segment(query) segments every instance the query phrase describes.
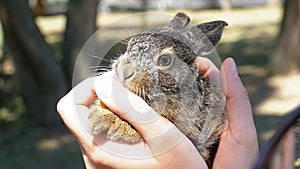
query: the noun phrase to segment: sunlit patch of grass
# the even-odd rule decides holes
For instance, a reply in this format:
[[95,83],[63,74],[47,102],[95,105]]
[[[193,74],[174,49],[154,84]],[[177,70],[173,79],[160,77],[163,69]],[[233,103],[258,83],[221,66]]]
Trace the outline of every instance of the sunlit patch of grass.
[[297,73],[291,73],[288,75],[284,75],[271,77],[268,81],[269,85],[273,87],[276,89],[269,98],[265,99],[256,109],[257,113],[262,114],[273,114],[282,115],[290,111],[300,104],[299,96],[300,94],[300,90],[299,86],[300,80],[300,75]]
[[36,19],[36,23],[38,26],[40,30],[43,34],[61,33],[63,33],[64,30],[66,25],[66,17],[63,15],[59,15],[55,16],[47,16],[37,17]]
[[300,167],[300,157],[296,159],[294,163],[295,168],[296,167]]

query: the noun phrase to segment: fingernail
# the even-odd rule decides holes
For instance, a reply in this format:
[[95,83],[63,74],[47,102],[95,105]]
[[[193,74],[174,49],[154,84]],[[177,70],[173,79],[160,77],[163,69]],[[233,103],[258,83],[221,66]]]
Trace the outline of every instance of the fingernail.
[[230,72],[232,76],[232,77],[237,78],[239,77],[236,64],[234,60],[235,59],[230,58],[228,65],[229,67]]

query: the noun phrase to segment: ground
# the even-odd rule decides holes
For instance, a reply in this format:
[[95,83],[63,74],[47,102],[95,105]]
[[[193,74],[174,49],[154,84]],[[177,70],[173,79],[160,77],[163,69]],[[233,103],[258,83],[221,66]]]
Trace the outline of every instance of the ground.
[[[270,138],[276,127],[281,116],[296,106],[299,102],[297,98],[300,93],[300,88],[296,85],[300,83],[300,76],[292,72],[285,76],[273,75],[268,68],[268,62],[272,57],[272,53],[273,49],[276,44],[276,37],[278,33],[282,12],[281,8],[275,6],[271,7],[264,7],[245,9],[238,9],[231,11],[208,10],[198,11],[184,11],[191,16],[194,23],[210,20],[222,19],[229,23],[229,27],[225,29],[223,38],[217,49],[221,59],[231,56],[237,61],[240,76],[248,91],[253,108],[254,116],[259,138],[261,144]],[[13,65],[8,59],[3,65],[1,69],[7,71],[5,75],[1,75],[0,80],[0,85],[1,89],[5,88],[1,93],[1,98],[7,98],[0,101],[0,136],[0,165],[2,169],[27,168],[33,169],[44,168],[53,168],[78,169],[83,168],[83,162],[80,153],[80,149],[76,141],[66,128],[62,127],[49,129],[33,127],[27,119],[22,106],[23,102],[20,96],[9,93],[5,93],[4,91],[12,91],[12,87],[17,87],[16,81],[7,79],[14,79],[12,75],[14,71]],[[66,19],[62,16],[54,16],[46,18],[41,17],[37,18],[37,22],[47,41],[52,44],[53,49],[57,48],[57,44],[62,38],[61,34]],[[130,13],[113,13],[115,14],[102,13],[99,18],[98,22],[101,26]],[[55,55],[59,61],[61,55],[58,51]],[[168,13],[173,15],[176,11],[169,11]]]

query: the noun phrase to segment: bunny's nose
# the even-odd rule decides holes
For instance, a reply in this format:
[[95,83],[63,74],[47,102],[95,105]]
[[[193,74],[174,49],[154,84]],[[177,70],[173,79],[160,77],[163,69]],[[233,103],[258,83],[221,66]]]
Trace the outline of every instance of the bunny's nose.
[[133,76],[135,71],[134,72],[134,68],[130,62],[131,61],[123,61],[119,63],[117,67],[119,75],[123,76],[120,78],[123,79],[125,80],[128,79]]
[[123,75],[125,80],[128,79],[134,75],[134,69],[132,65],[131,65],[129,61],[128,63],[124,64]]

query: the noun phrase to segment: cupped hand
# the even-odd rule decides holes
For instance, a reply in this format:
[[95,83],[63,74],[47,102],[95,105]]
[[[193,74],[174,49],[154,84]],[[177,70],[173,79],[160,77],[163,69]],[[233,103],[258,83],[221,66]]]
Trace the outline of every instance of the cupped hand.
[[[113,78],[112,71],[101,76],[87,79],[75,87],[65,96],[60,100],[57,106],[58,112],[66,125],[78,140],[81,146],[83,157],[87,168],[120,168],[124,169],[141,168],[145,169],[150,168],[172,169],[195,168],[205,169],[207,167],[203,159],[191,142],[170,122],[166,119],[160,116],[139,97],[129,91],[121,84]],[[144,141],[137,144],[119,144],[106,139],[104,135],[91,136],[87,131],[85,125],[89,111],[89,107],[97,96],[102,101],[114,112],[124,119],[128,121],[137,129],[144,139]],[[136,118],[138,117],[146,117],[144,118]]]

